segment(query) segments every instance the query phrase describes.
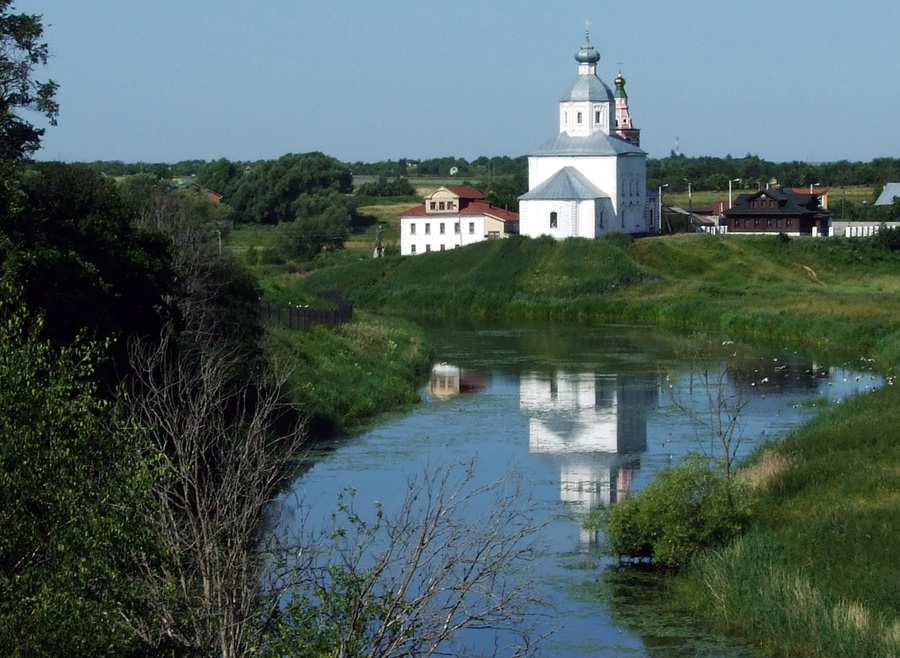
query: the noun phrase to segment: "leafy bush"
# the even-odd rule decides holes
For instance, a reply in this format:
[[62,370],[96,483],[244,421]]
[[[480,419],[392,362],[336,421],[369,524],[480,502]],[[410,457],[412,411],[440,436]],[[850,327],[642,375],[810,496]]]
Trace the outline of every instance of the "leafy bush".
[[889,228],[882,225],[880,229],[872,238],[873,243],[878,247],[888,251],[896,251],[900,250],[900,228]]
[[692,455],[680,464],[660,470],[655,481],[650,483],[644,490],[623,501],[602,510],[587,520],[588,527],[603,527],[605,534],[605,552],[622,560],[637,560],[648,559],[661,566],[674,567],[686,564],[700,551],[723,544],[738,534],[749,519],[749,494],[745,485],[732,479],[726,479],[722,471],[710,465],[707,459],[699,455]]

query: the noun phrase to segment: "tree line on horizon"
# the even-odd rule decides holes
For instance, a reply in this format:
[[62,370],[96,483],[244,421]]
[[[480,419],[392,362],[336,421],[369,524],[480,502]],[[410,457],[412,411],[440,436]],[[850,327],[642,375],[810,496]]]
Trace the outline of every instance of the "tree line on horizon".
[[[785,187],[802,187],[813,185],[830,187],[853,186],[872,186],[879,190],[885,183],[900,181],[900,158],[880,157],[867,162],[843,160],[817,163],[800,161],[772,162],[750,153],[743,157],[688,156],[672,152],[664,158],[648,158],[647,183],[652,188],[667,184],[672,192],[686,191],[689,181],[693,190],[727,191],[729,180],[740,179],[743,188],[764,187],[774,181]],[[415,179],[422,177],[451,178],[451,169],[457,169],[452,176],[461,182],[527,175],[527,157],[481,156],[471,161],[453,156],[419,160],[406,159],[345,163],[318,153],[329,161],[329,166],[342,167],[349,176],[362,176]],[[209,188],[228,197],[231,190],[227,181],[233,181],[241,171],[251,172],[279,160],[233,161],[222,158],[214,161],[188,160],[173,163],[126,163],[122,161],[96,161],[82,164],[93,170],[109,176],[124,176],[139,173],[151,173],[160,178],[171,178],[195,176],[207,182]],[[223,179],[223,169],[228,175]]]

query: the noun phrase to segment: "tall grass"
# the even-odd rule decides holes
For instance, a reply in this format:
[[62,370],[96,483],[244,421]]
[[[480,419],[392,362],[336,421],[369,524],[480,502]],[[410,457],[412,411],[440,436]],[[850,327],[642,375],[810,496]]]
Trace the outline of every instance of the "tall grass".
[[356,428],[382,413],[419,402],[418,388],[431,366],[432,356],[420,331],[409,323],[394,319],[385,319],[357,313],[354,322],[337,327],[312,326],[300,331],[277,327],[269,327],[269,348],[276,359],[288,369],[287,394],[303,411],[310,421],[311,434],[318,437]]

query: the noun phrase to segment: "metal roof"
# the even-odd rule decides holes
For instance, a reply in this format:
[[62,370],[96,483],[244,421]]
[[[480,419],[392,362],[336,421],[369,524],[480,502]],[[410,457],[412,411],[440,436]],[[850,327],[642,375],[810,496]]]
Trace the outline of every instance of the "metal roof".
[[561,169],[555,174],[525,194],[520,196],[519,200],[584,200],[600,198],[609,198],[609,195],[593,184],[587,177],[574,167],[569,166]]
[[551,156],[603,156],[626,155],[646,155],[646,152],[615,135],[608,135],[599,131],[587,136],[571,136],[566,132],[560,132],[556,136],[533,151],[528,155]]
[[562,102],[577,101],[608,102],[614,102],[614,96],[612,90],[601,80],[594,74],[580,74],[573,84],[563,95],[561,99]]
[[892,205],[895,197],[900,197],[900,183],[886,183],[882,192],[879,196],[874,205],[884,206],[885,205]]

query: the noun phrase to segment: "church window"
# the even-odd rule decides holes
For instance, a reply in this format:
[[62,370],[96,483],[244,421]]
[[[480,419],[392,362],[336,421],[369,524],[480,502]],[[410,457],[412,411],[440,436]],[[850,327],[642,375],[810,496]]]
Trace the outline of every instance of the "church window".
[[583,113],[579,112],[577,114],[577,123],[580,124],[582,123],[582,114]]
[[563,122],[566,124],[568,123],[568,116],[567,112],[564,112]]
[[445,234],[445,225],[444,223],[440,223],[439,226],[439,233],[441,234]]
[[599,111],[596,111],[595,114],[595,123],[598,124],[599,124],[601,120]]
[[416,232],[416,224],[413,222],[411,222],[410,225],[410,234],[415,234]]
[[430,223],[425,223],[425,234],[430,234]]
[[558,213],[554,211],[550,213],[550,228],[557,228],[558,226]]

